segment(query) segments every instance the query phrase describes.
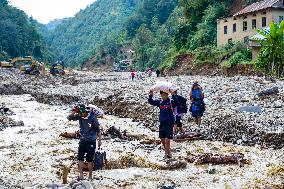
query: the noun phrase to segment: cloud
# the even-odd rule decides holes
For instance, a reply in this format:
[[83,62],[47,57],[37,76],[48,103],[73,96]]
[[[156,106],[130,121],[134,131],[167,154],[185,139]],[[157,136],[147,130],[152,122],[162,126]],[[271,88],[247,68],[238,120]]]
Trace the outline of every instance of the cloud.
[[67,17],[71,17],[73,16],[82,9],[85,9],[87,5],[88,5],[94,2],[96,0],[9,0],[10,4],[24,11],[29,15],[27,16],[32,16],[40,22],[45,24],[52,20],[57,19],[59,19]]

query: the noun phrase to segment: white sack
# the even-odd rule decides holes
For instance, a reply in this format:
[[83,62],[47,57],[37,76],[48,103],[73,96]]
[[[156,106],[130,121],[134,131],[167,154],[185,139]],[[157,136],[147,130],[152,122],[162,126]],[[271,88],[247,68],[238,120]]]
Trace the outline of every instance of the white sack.
[[177,90],[178,88],[178,87],[171,83],[166,81],[157,81],[155,85],[153,85],[150,89],[154,91],[155,92],[159,92],[161,91],[169,93]]
[[104,111],[100,108],[94,105],[90,104],[87,106],[90,107],[90,111],[93,111],[96,117],[103,117],[104,115]]

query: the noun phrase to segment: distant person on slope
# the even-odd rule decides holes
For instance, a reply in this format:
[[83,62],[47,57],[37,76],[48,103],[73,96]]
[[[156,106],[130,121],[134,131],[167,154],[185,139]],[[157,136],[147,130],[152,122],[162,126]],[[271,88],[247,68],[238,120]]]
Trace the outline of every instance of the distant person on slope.
[[131,73],[131,78],[133,82],[135,78],[135,72],[133,70]]
[[147,72],[149,77],[152,77],[152,69],[150,68],[149,67]]
[[202,117],[205,110],[205,104],[203,100],[204,100],[204,94],[201,87],[198,82],[194,82],[193,86],[192,87],[191,91],[189,95],[190,96],[191,104],[190,110],[192,114],[192,115],[195,119],[196,124],[199,126],[200,126],[201,122],[201,117]]
[[172,95],[172,100],[175,101],[177,106],[174,109],[175,123],[173,131],[176,135],[178,131],[182,131],[180,132],[184,133],[184,130],[182,126],[182,120],[183,116],[187,113],[188,109],[187,104],[187,99],[177,94],[177,91],[174,91]]
[[176,103],[169,98],[169,94],[165,92],[161,91],[160,90],[161,99],[157,100],[153,100],[153,90],[150,90],[149,94],[148,103],[154,106],[159,107],[160,111],[159,119],[160,123],[159,128],[159,138],[161,139],[165,152],[165,159],[168,158],[172,158],[170,143],[170,140],[173,139],[173,130],[175,119],[174,115],[173,114],[173,109],[176,105]]
[[89,176],[90,181],[92,178],[92,173],[94,165],[93,161],[95,153],[97,136],[97,134],[99,138],[98,141],[98,145],[99,149],[101,145],[101,135],[99,125],[100,127],[100,125],[93,111],[90,112],[86,106],[84,105],[78,105],[73,108],[71,113],[67,118],[70,122],[71,120],[75,121],[79,121],[80,129],[80,135],[81,137],[79,143],[78,151],[79,171],[79,175],[78,180],[82,180],[84,179],[83,175],[84,159],[85,153],[86,155],[86,160],[88,164]]

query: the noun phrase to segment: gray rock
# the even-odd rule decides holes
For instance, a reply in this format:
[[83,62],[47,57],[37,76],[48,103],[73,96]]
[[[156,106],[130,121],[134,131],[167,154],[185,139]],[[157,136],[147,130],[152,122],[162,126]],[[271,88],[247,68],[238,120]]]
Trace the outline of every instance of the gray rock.
[[260,93],[257,94],[257,96],[261,97],[269,95],[278,94],[279,92],[279,91],[278,87],[275,87],[268,89],[260,92]]
[[244,106],[237,109],[238,112],[242,112],[257,113],[261,113],[262,111],[260,106]]
[[214,168],[212,168],[207,171],[209,174],[216,174],[216,169]]
[[175,189],[176,188],[176,184],[172,182],[173,183],[167,184],[163,184],[159,186],[159,189]]

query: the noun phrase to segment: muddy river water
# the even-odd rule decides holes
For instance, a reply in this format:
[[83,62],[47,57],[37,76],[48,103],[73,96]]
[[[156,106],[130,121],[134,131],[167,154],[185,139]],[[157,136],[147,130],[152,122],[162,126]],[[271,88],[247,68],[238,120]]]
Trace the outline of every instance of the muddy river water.
[[[76,159],[78,140],[74,139],[66,139],[59,137],[60,133],[67,131],[72,132],[78,130],[78,123],[66,121],[66,117],[70,107],[62,106],[53,106],[38,103],[29,95],[22,95],[16,96],[0,96],[0,103],[4,103],[8,107],[15,113],[9,117],[19,121],[23,121],[25,126],[8,128],[0,132],[0,188],[47,188],[53,184],[58,186],[58,188],[68,188],[68,185],[63,185],[60,177],[62,165],[71,165],[74,159]],[[143,189],[162,188],[167,186],[173,188],[202,188],[206,189],[253,188],[283,188],[284,179],[283,174],[284,170],[279,167],[284,167],[284,150],[263,149],[259,146],[249,147],[220,142],[205,141],[201,140],[172,144],[174,158],[181,157],[185,157],[189,153],[218,153],[223,154],[235,152],[243,153],[251,163],[240,168],[238,165],[205,165],[199,166],[188,163],[186,168],[168,171],[151,168],[131,167],[127,168],[95,171],[94,174],[96,178],[92,182],[94,188],[132,188]],[[104,138],[103,143],[103,150],[107,152],[107,156],[108,160],[115,160],[124,155],[131,153],[148,161],[158,164],[166,164],[162,160],[163,155],[160,145],[146,146],[140,145],[138,141],[125,141],[117,139]],[[109,115],[104,118],[99,120],[103,128],[114,126],[133,133],[145,134],[157,138],[158,134],[149,130],[141,124],[131,121],[131,119],[119,118]],[[73,165],[68,176],[68,182],[76,179],[77,175],[76,165]]]

